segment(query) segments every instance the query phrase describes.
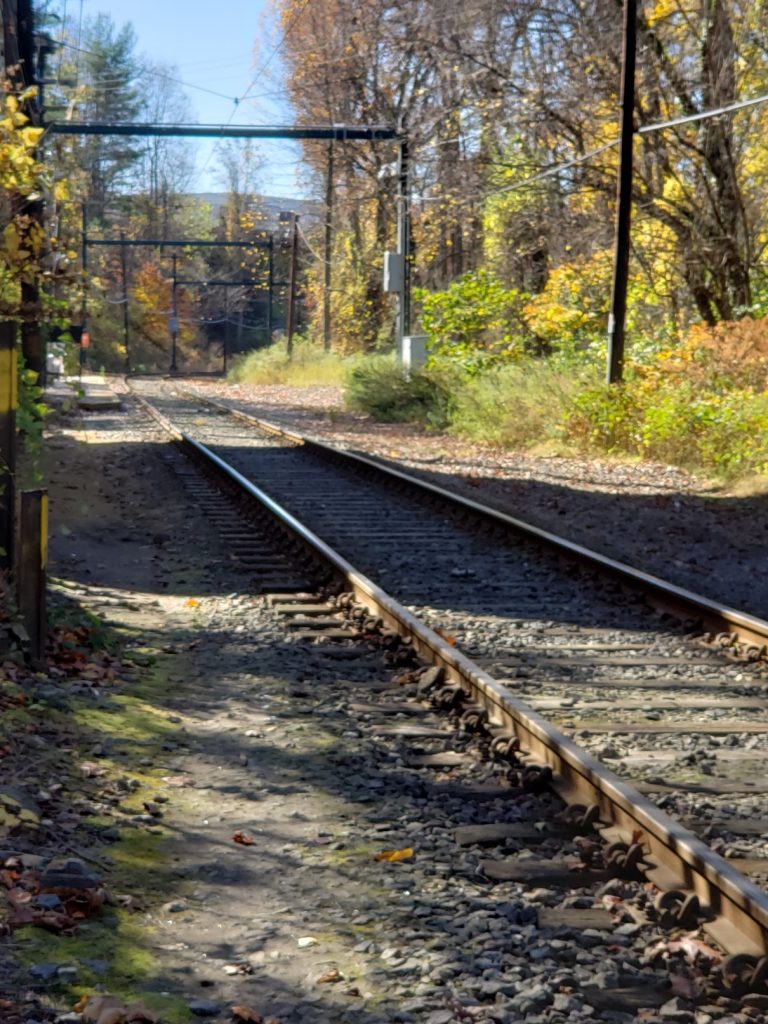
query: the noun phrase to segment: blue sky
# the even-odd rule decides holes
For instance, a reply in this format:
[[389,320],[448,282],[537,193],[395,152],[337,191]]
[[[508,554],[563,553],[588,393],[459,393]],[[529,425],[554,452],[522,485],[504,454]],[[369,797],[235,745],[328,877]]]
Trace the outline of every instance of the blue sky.
[[[81,9],[85,18],[101,13],[109,14],[118,26],[130,21],[137,33],[137,54],[176,66],[192,106],[195,120],[200,123],[273,124],[290,123],[292,116],[281,89],[282,73],[279,49],[280,35],[267,0],[156,0],[49,0],[50,7],[78,21]],[[261,143],[265,166],[262,176],[263,192],[273,195],[295,196],[303,193],[297,177],[299,154],[297,146],[287,143]],[[197,141],[198,191],[221,190],[209,142]],[[238,106],[233,103],[234,98],[246,97]]]

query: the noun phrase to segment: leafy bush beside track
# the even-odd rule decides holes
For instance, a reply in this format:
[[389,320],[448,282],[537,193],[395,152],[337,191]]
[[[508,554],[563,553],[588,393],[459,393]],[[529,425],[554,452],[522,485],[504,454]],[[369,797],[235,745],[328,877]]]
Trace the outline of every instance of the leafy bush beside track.
[[592,359],[526,357],[515,362],[463,371],[444,357],[433,358],[428,369],[408,377],[391,362],[362,360],[347,381],[347,404],[385,422],[412,420],[429,429],[444,429],[455,436],[511,448],[580,452],[660,461],[726,479],[756,474],[768,475],[768,360],[762,350],[768,347],[764,323],[751,321],[752,326],[737,324],[693,331],[686,344],[650,355],[644,362],[630,363],[625,384],[610,387],[601,381],[601,372]]

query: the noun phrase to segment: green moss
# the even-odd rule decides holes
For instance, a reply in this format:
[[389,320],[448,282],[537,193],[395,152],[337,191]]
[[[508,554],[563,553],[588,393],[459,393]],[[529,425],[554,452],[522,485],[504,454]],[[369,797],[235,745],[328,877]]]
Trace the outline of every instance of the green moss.
[[[74,966],[78,969],[78,981],[72,986],[60,985],[60,993],[75,997],[92,993],[95,985],[100,985],[112,994],[128,999],[135,999],[144,981],[153,977],[156,970],[156,958],[146,944],[150,933],[147,926],[126,911],[110,909],[98,918],[80,923],[74,936],[55,935],[37,928],[25,927],[15,933],[15,952],[19,961],[29,965],[47,961]],[[92,970],[83,962],[96,959],[106,961],[107,973]]]
[[74,709],[75,720],[83,727],[99,732],[140,743],[162,743],[177,731],[177,727],[170,723],[154,706],[132,696],[121,694],[113,697],[113,708],[95,708],[91,705],[82,704]]

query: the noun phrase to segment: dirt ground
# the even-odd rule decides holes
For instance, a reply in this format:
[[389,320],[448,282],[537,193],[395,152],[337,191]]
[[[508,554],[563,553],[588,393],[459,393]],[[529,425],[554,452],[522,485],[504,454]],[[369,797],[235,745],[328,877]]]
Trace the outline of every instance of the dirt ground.
[[[410,962],[407,942],[414,941],[412,883],[429,915],[466,914],[450,886],[475,899],[475,909],[496,904],[482,883],[444,878],[423,828],[425,816],[444,847],[446,806],[425,810],[422,781],[400,776],[390,741],[372,742],[348,701],[375,699],[392,675],[377,652],[361,651],[340,663],[323,647],[299,642],[286,632],[233,559],[223,538],[189,503],[186,462],[140,413],[130,410],[59,417],[51,427],[44,473],[51,497],[51,616],[59,638],[47,672],[33,673],[10,659],[2,665],[2,694],[21,693],[14,717],[3,707],[1,808],[29,808],[26,821],[0,819],[0,920],[11,926],[0,940],[0,1021],[19,1024],[52,1019],[64,1024],[135,1019],[175,1024],[193,1019],[361,1024],[454,1019],[439,972],[453,955],[443,938]],[[422,864],[376,862],[377,852],[417,845],[424,853]],[[112,655],[92,652],[83,622],[99,645]]]
[[437,434],[427,433],[408,425],[374,423],[366,416],[344,410],[341,389],[329,387],[305,388],[236,385],[207,381],[194,385],[204,394],[245,407],[254,414],[340,446],[361,450],[409,467],[420,475],[543,528],[725,604],[768,619],[768,488],[765,481],[751,481],[731,489],[661,464],[590,458],[545,457],[506,451]]

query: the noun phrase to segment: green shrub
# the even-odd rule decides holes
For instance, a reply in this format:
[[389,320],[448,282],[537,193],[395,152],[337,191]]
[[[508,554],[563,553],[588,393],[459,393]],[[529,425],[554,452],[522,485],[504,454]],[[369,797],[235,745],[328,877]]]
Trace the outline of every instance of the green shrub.
[[524,325],[522,319],[522,307],[528,296],[515,289],[505,288],[498,278],[488,271],[479,270],[466,273],[442,291],[431,293],[423,289],[416,289],[413,297],[422,304],[421,322],[429,340],[429,348],[433,358],[452,361],[468,373],[476,373],[491,365],[520,357],[524,349]]
[[451,409],[450,432],[461,437],[509,447],[530,447],[557,440],[560,422],[571,402],[580,382],[576,374],[567,375],[551,361],[528,359],[518,364],[498,367],[467,379],[456,391]]
[[236,361],[227,377],[233,382],[260,385],[278,384],[299,386],[310,385],[342,386],[345,375],[358,357],[350,356],[345,357],[333,352],[327,352],[320,346],[300,338],[294,340],[292,360],[288,359],[285,340],[277,342],[270,346],[251,352]]
[[643,415],[635,388],[628,384],[612,385],[603,383],[588,385],[576,395],[564,415],[562,427],[564,438],[582,449],[618,453],[637,454],[640,449],[640,433]]
[[679,380],[660,382],[638,378],[620,386],[599,385],[588,388],[577,395],[563,422],[564,438],[583,450],[632,455],[709,472],[725,477],[768,471],[768,396],[745,389],[717,389]]
[[367,357],[351,369],[346,378],[345,398],[348,409],[366,412],[379,422],[418,422],[434,428],[442,428],[447,424],[457,375],[448,371],[425,369],[409,373],[396,363],[393,357]]

